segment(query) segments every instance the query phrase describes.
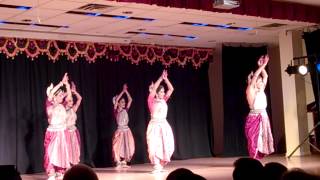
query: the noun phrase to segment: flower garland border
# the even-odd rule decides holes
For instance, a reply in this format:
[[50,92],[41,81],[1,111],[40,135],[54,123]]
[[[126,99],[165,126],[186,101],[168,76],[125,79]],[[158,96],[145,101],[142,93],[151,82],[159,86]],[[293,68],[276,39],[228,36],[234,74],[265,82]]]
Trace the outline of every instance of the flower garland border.
[[173,64],[177,64],[183,67],[188,63],[192,64],[194,68],[199,68],[203,63],[212,59],[213,49],[205,48],[172,47],[166,46],[135,44],[116,44],[102,43],[84,42],[70,41],[48,40],[43,40],[19,38],[12,38],[0,37],[0,52],[6,54],[7,57],[14,58],[19,52],[25,52],[27,56],[33,60],[41,54],[45,54],[54,62],[59,60],[59,56],[63,55],[67,56],[67,59],[73,62],[77,61],[79,57],[83,57],[90,63],[94,63],[97,58],[105,57],[113,61],[117,61],[122,58],[124,58],[132,63],[137,65],[142,61],[152,64],[159,60],[166,68]]

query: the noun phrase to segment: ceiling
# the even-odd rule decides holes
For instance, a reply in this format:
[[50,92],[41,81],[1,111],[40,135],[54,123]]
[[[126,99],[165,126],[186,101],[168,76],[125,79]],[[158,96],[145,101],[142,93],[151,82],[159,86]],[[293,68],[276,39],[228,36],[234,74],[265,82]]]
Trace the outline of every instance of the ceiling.
[[[278,35],[280,31],[304,28],[314,24],[303,22],[281,20],[247,16],[236,15],[228,13],[219,13],[196,10],[161,7],[152,5],[129,3],[121,3],[113,1],[101,0],[0,0],[0,36],[66,40],[118,43],[133,43],[201,47],[214,47],[216,43],[225,42],[267,43],[278,43]],[[320,0],[305,0],[306,3],[320,6]],[[26,10],[11,8],[15,6],[27,6],[33,8]],[[292,2],[297,2],[294,0],[289,0]],[[5,5],[14,5],[9,7]],[[200,23],[192,25],[194,23]]]

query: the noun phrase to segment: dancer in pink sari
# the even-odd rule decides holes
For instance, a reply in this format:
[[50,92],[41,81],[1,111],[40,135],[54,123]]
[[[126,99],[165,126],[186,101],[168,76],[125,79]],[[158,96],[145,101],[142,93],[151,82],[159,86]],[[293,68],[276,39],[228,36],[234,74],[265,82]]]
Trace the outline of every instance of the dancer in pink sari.
[[250,108],[250,112],[246,119],[245,130],[246,137],[248,142],[248,149],[250,157],[257,159],[261,159],[265,156],[274,152],[273,139],[268,115],[266,111],[267,104],[267,100],[266,95],[264,91],[267,83],[268,77],[265,67],[268,63],[269,59],[268,55],[260,57],[258,61],[259,68],[254,72],[256,73],[251,72],[248,77],[247,83],[246,95],[248,103]]
[[[77,92],[75,84],[72,81],[71,86],[71,93],[69,93],[66,99],[66,106],[67,118],[66,122],[67,128],[66,134],[67,138],[68,151],[70,163],[71,167],[72,166],[79,163],[80,161],[80,135],[78,130],[76,126],[77,117],[76,113],[79,107],[82,100],[82,99],[81,95]],[[76,103],[74,103],[72,94],[73,96],[74,94],[77,100]]]
[[[116,168],[127,168],[131,167],[126,164],[130,162],[135,150],[134,138],[130,129],[128,126],[129,119],[127,111],[128,111],[131,105],[132,101],[132,99],[130,93],[128,92],[128,88],[126,84],[124,84],[121,93],[113,98],[114,109],[114,113],[118,127],[113,136],[112,144],[113,146],[113,154],[114,160],[116,163]],[[122,96],[126,93],[128,100],[127,105],[124,98]]]
[[[168,109],[167,102],[171,95],[174,89],[171,83],[168,78],[167,70],[164,70],[161,76],[154,84],[152,83],[149,88],[148,105],[150,112],[151,116],[151,120],[149,122],[147,129],[147,142],[148,148],[149,158],[154,167],[153,173],[157,173],[162,171],[164,166],[169,162],[174,151],[174,138],[172,130],[166,118]],[[168,88],[166,94],[164,87],[160,84],[163,80],[166,84]]]
[[46,108],[48,119],[49,126],[48,127],[45,134],[44,146],[45,150],[44,161],[44,167],[49,177],[48,180],[62,179],[64,171],[69,167],[69,157],[67,149],[67,142],[65,134],[66,128],[66,119],[67,115],[66,110],[63,104],[66,94],[62,87],[67,86],[68,76],[66,72],[61,82],[54,87],[53,87],[52,83],[47,89],[47,97]]

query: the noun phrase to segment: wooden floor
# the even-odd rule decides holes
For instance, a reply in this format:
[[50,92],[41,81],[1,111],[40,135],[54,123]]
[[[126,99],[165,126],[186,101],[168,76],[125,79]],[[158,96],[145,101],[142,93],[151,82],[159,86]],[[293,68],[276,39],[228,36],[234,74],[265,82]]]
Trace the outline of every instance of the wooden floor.
[[[95,172],[98,174],[99,180],[142,180],[140,179],[149,180],[164,180],[169,173],[173,170],[182,167],[187,168],[200,175],[207,179],[226,180],[232,180],[233,162],[239,157],[225,158],[211,157],[213,158],[205,158],[185,160],[173,161],[165,167],[165,172],[154,174],[151,173],[153,167],[149,164],[145,164],[133,165],[129,169],[125,170],[117,170],[114,168],[94,168]],[[320,155],[311,155],[313,156],[292,157],[289,159],[283,156],[269,156],[262,160],[263,164],[270,162],[277,162],[281,163],[289,168],[301,168],[311,173],[315,174],[320,175]],[[42,180],[47,179],[47,176],[43,173],[39,174],[26,174],[22,175],[22,180]]]

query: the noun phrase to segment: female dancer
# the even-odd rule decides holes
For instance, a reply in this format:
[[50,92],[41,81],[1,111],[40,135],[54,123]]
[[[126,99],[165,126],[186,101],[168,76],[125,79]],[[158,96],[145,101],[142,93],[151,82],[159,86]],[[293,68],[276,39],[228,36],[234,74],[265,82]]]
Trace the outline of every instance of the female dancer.
[[[169,162],[174,151],[174,137],[171,128],[166,119],[168,107],[166,102],[170,97],[174,89],[171,83],[168,78],[167,70],[164,70],[162,74],[156,82],[151,84],[149,88],[148,105],[151,116],[151,120],[149,122],[147,129],[147,142],[148,148],[149,158],[154,167],[153,173],[157,173],[162,171],[163,167]],[[164,87],[160,84],[163,80],[166,84],[168,88],[166,94]]]
[[58,179],[62,179],[63,174],[65,170],[69,167],[69,158],[67,148],[67,143],[65,135],[66,125],[66,119],[67,115],[66,110],[63,104],[64,99],[66,95],[63,89],[64,84],[67,88],[71,88],[67,86],[68,76],[66,72],[61,82],[54,87],[53,87],[52,83],[47,89],[47,94],[46,109],[48,120],[49,125],[46,131],[45,136],[44,145],[45,149],[44,162],[44,167],[49,177],[49,180],[53,180],[57,177]]
[[[72,166],[79,163],[80,161],[80,135],[78,130],[76,126],[77,115],[76,113],[82,100],[82,99],[81,95],[77,92],[75,84],[72,81],[71,86],[71,92],[68,97],[67,95],[66,101],[66,105],[67,119],[66,124],[67,122],[67,130],[66,132],[68,144],[68,149],[70,164]],[[75,95],[77,100],[75,104],[74,105],[73,96],[71,95]]]
[[[126,84],[123,84],[123,89],[120,94],[115,96],[113,99],[114,109],[114,113],[118,127],[113,136],[112,145],[113,143],[113,154],[114,160],[116,163],[116,167],[119,168],[123,167],[125,168],[129,167],[127,164],[131,159],[133,155],[135,150],[135,146],[133,136],[131,131],[128,125],[129,120],[127,111],[128,111],[131,105],[132,101],[132,99],[128,91],[128,88]],[[123,94],[127,95],[128,100],[127,104],[126,104]]]
[[268,63],[269,59],[268,55],[260,57],[258,61],[259,68],[253,73],[249,74],[248,79],[246,91],[246,97],[250,108],[250,112],[246,119],[245,130],[246,137],[248,142],[248,149],[250,157],[257,159],[261,159],[266,155],[270,154],[274,152],[273,141],[268,115],[266,111],[267,103],[266,95],[264,91],[267,83],[268,77],[265,67]]

